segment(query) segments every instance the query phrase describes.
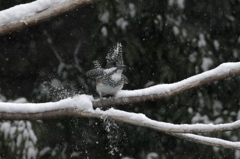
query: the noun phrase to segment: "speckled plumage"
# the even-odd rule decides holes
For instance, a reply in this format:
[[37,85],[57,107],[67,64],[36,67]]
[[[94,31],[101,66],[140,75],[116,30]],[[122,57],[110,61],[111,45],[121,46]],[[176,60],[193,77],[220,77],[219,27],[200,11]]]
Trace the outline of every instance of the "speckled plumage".
[[93,61],[95,68],[87,72],[86,74],[88,77],[96,79],[96,90],[100,96],[101,99],[103,97],[101,96],[110,95],[114,95],[123,88],[123,84],[128,83],[128,81],[127,77],[122,74],[122,73],[125,68],[124,63],[123,65],[122,50],[122,46],[119,42],[107,55],[106,58],[107,62],[106,69],[103,69],[100,64],[97,60]]

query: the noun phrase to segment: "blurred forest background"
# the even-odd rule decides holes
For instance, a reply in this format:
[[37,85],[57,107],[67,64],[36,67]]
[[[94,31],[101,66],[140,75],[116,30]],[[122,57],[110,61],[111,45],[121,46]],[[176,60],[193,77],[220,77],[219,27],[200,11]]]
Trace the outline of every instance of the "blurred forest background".
[[[124,73],[129,79],[129,84],[124,86],[124,89],[138,89],[161,83],[173,83],[213,68],[224,62],[235,62],[240,60],[240,0],[153,0],[149,1],[139,0],[102,0],[80,8],[37,25],[0,37],[1,52],[0,57],[0,101],[7,102],[43,102],[56,101],[79,94],[91,94],[97,98],[94,81],[85,77],[85,72],[93,68],[92,60],[99,60],[102,65],[106,64],[105,57],[109,49],[118,42],[122,43],[125,63],[129,68]],[[0,121],[0,159],[21,158],[57,159],[80,158],[110,158],[117,159],[126,157],[140,159],[150,158],[155,159],[194,159],[199,158],[240,159],[240,151],[216,148],[190,142],[148,129],[115,122],[107,119],[70,118],[36,121]],[[126,111],[146,114],[150,118],[161,121],[179,124],[184,123],[225,123],[240,119],[239,107],[240,103],[240,77],[236,77],[222,81],[219,81],[203,87],[182,93],[171,98],[128,105],[113,107]],[[240,141],[239,130],[231,132],[204,134],[234,141]],[[32,2],[29,0],[0,1],[0,9],[4,10],[15,5]]]

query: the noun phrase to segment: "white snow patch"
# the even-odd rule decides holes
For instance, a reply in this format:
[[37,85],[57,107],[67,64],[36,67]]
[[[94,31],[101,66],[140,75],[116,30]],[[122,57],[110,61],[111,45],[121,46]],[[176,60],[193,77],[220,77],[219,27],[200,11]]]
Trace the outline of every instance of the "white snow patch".
[[39,153],[40,156],[42,156],[46,154],[47,152],[51,150],[51,148],[50,147],[46,147],[42,149]]
[[230,15],[225,15],[226,18],[231,21],[235,21],[235,17]]
[[99,16],[99,20],[103,22],[104,23],[108,23],[110,14],[108,13],[110,12],[106,11],[104,13]]
[[149,152],[151,153],[148,153],[146,158],[149,159],[157,159],[159,157],[158,154],[154,152]]
[[0,129],[4,134],[4,138],[7,139],[9,134],[10,130],[11,127],[10,122],[4,122],[4,124],[3,122],[0,128]]
[[146,88],[155,84],[155,82],[153,81],[149,81],[143,86]]
[[78,157],[82,154],[79,152],[72,152],[71,154],[71,158],[76,157]]
[[73,102],[73,106],[74,104],[75,106],[78,110],[87,110],[91,109],[89,110],[93,109],[92,101],[95,99],[91,96],[87,95],[78,95],[72,98]]
[[209,69],[213,64],[213,62],[211,58],[205,57],[202,59],[202,63],[201,68],[205,71],[209,70]]
[[36,157],[38,152],[35,148],[34,150],[34,147],[30,147],[28,148],[27,159],[36,159]]
[[220,118],[215,119],[214,123],[217,124],[223,123],[224,122],[223,118],[219,117]]
[[31,140],[31,142],[32,140],[35,145],[37,142],[37,138],[32,129],[30,130],[29,131],[29,136]]
[[157,24],[161,22],[162,20],[162,16],[161,15],[157,15],[156,19],[154,19],[154,23]]
[[235,159],[240,159],[240,151],[239,150],[235,150]]
[[7,100],[6,97],[5,97],[1,95],[0,96],[0,102],[5,102]]
[[20,146],[23,140],[23,138],[22,134],[19,134],[17,138],[17,142],[16,143],[17,147],[21,147]]
[[233,56],[234,58],[238,58],[238,56],[240,52],[238,49],[233,49]]
[[117,27],[118,25],[122,30],[126,30],[127,25],[128,27],[128,23],[124,18],[120,18],[116,20]]
[[220,46],[219,42],[217,41],[219,40],[214,40],[213,44],[214,44],[215,49],[218,51]]
[[23,121],[19,121],[18,124],[18,131],[23,131],[25,128],[25,123]]
[[186,0],[168,0],[168,5],[170,6],[177,5],[179,8],[184,9],[184,1]]
[[101,28],[101,31],[102,35],[106,37],[108,34],[107,28],[104,26]]
[[10,129],[10,136],[13,136],[17,129],[17,127],[16,126],[12,126]]
[[240,43],[240,35],[237,40],[238,43]]
[[23,103],[25,104],[19,103],[8,103],[0,102],[0,110],[1,112],[16,113],[33,113],[49,111],[60,109],[72,108],[76,108],[79,110],[85,110],[92,109],[92,103],[93,97],[88,95],[77,95],[72,98],[68,98],[61,100],[57,102],[41,103]]
[[187,37],[187,30],[183,28],[182,31],[182,33],[183,37]]
[[61,81],[55,78],[53,80],[52,78],[51,85],[53,88],[59,88],[61,85]]
[[16,22],[19,21],[21,21],[27,17],[31,16],[46,9],[56,5],[70,0],[37,0],[35,1],[30,3],[22,4],[18,5],[2,11],[0,11],[0,25],[3,25]]
[[200,34],[199,36],[198,47],[202,47],[206,46],[207,43],[206,43],[204,34]]
[[12,102],[17,103],[27,103],[28,102],[26,98],[22,97],[20,98],[19,98]]
[[208,116],[204,115],[202,115],[204,116],[200,115],[200,113],[196,113],[194,117],[192,119],[192,123],[197,123],[201,122],[206,123],[206,124],[211,122]]
[[129,3],[129,13],[132,18],[134,17],[136,13],[136,9],[134,4],[133,3]]
[[220,115],[221,111],[222,113],[222,107],[223,109],[222,103],[218,100],[214,100],[213,103],[213,115],[216,116]]
[[240,109],[237,114],[237,120],[240,120]]
[[188,58],[190,62],[194,63],[195,61],[196,63],[196,59],[197,53],[196,52],[192,52],[194,53],[190,54]]
[[178,27],[177,26],[173,26],[173,31],[175,35],[178,35],[180,32]]

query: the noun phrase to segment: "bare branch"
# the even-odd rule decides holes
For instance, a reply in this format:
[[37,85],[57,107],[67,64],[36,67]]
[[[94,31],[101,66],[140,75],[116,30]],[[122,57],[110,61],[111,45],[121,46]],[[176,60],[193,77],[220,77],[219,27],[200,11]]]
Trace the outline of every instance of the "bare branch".
[[[34,25],[46,20],[67,12],[77,8],[94,2],[96,0],[71,0],[67,1],[45,9],[41,11],[34,13],[29,16],[26,15],[26,17],[21,17],[17,20],[13,22],[8,22],[10,23],[0,25],[0,35],[8,34],[8,33],[21,29]],[[1,15],[1,11],[0,13]]]
[[[81,47],[81,40],[79,40],[74,50],[73,54],[75,63],[75,67],[78,69],[79,73],[83,75],[84,73],[85,75],[85,73],[84,69],[80,66],[80,61],[77,55],[78,55],[79,51]],[[89,91],[89,87],[86,82],[85,79],[84,79],[80,77],[79,79],[78,77],[78,80],[83,87],[84,87],[87,92]]]
[[74,56],[75,65],[78,70],[80,73],[84,73],[86,71],[83,71],[83,69],[80,65],[80,61],[78,57],[77,56],[79,52],[81,45],[81,40],[79,40],[79,42],[77,44],[73,54]]
[[64,61],[61,57],[58,51],[57,52],[57,48],[53,45],[53,41],[51,37],[48,33],[49,32],[45,31],[43,32],[47,39],[48,40],[46,40],[49,45],[49,46],[53,52],[55,56],[58,60],[60,64],[63,63],[64,63]]
[[160,99],[170,97],[190,89],[200,87],[207,84],[212,83],[216,81],[226,79],[240,74],[240,62],[235,62],[237,63],[228,63],[222,64],[216,68],[191,77],[187,79],[180,81],[176,83],[168,84],[162,84],[143,89],[131,91],[123,90],[119,92],[118,91],[117,98],[110,98],[102,100],[97,100],[93,102],[93,104],[95,108],[100,107],[106,107],[116,105],[121,105],[140,102],[144,101]]

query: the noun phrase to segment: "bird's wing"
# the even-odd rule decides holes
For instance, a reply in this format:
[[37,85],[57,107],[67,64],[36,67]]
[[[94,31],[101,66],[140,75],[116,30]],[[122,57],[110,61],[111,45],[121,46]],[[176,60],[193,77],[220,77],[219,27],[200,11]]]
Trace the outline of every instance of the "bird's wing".
[[129,83],[129,81],[127,77],[126,76],[122,74],[123,80],[124,78],[124,83],[127,84]]
[[102,67],[98,60],[94,60],[93,62],[95,69],[102,69]]
[[90,78],[98,78],[103,76],[104,74],[104,73],[103,69],[94,69],[90,70],[86,72],[86,76]]

